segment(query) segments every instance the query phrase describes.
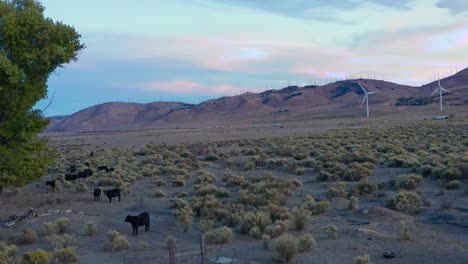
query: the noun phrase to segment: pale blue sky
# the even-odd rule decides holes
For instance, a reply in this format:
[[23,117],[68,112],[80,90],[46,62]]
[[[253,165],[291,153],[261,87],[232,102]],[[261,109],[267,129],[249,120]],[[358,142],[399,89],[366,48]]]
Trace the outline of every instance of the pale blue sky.
[[[285,87],[289,82],[295,84],[321,83],[349,77],[375,77],[405,84],[418,85],[432,81],[437,74],[445,75],[468,66],[468,3],[464,0],[291,0],[264,0],[260,1],[240,0],[126,0],[43,0],[47,16],[75,27],[88,47],[79,55],[79,61],[57,71],[49,80],[49,96],[54,95],[53,103],[46,111],[47,115],[69,114],[95,104],[112,101],[126,101],[147,102],[162,100],[175,100],[195,103],[205,99],[245,92]],[[39,109],[47,104],[46,100],[38,104]]]

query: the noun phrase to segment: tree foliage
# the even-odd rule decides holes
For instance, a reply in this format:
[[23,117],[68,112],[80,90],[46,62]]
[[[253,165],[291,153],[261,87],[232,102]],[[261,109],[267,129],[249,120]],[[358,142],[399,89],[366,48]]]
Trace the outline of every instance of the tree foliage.
[[22,186],[40,177],[52,160],[52,152],[47,146],[47,139],[37,135],[48,125],[48,120],[43,116],[41,111],[32,108],[38,101],[47,97],[47,81],[49,77],[57,68],[77,59],[78,52],[84,48],[84,44],[80,43],[80,36],[73,27],[54,21],[49,18],[44,17],[44,8],[40,2],[32,0],[16,0],[10,1],[0,0],[0,191],[3,186]]

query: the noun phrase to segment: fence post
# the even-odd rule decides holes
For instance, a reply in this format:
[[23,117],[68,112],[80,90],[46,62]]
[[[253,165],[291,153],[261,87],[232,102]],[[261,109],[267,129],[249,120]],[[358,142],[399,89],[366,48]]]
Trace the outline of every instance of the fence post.
[[175,239],[168,239],[169,255],[170,260],[170,264],[175,264]]
[[207,260],[206,247],[205,241],[205,237],[203,233],[201,233],[200,236],[200,242],[201,258],[202,264],[208,264]]

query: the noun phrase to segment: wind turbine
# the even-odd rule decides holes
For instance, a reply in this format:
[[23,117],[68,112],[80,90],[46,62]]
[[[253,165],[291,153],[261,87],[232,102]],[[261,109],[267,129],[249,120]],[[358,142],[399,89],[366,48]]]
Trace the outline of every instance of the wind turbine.
[[432,92],[434,93],[431,94],[431,98],[437,91],[439,91],[440,103],[440,111],[443,112],[443,92],[449,92],[449,91],[443,88],[440,83],[440,79],[438,76],[438,88]]
[[365,90],[363,86],[358,82],[359,85],[364,92],[365,94],[363,100],[361,104],[361,108],[365,100],[366,102],[366,113],[367,113],[366,117],[369,117],[369,107],[368,98],[370,94],[374,94],[378,92],[377,91],[373,92],[369,92]]

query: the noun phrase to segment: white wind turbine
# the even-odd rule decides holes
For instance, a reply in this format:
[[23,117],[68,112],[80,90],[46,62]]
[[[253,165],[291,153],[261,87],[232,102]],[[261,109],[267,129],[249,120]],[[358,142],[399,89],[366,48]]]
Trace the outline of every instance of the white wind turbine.
[[365,100],[366,102],[366,117],[369,117],[369,107],[368,98],[370,94],[374,94],[378,92],[377,91],[373,92],[369,92],[365,90],[363,86],[358,82],[359,85],[364,92],[365,94],[363,100],[361,104],[361,108]]
[[438,78],[438,88],[435,90],[434,91],[431,95],[431,97],[438,91],[439,91],[440,103],[440,111],[443,112],[443,92],[449,92],[449,91],[443,88],[440,83],[440,78]]

